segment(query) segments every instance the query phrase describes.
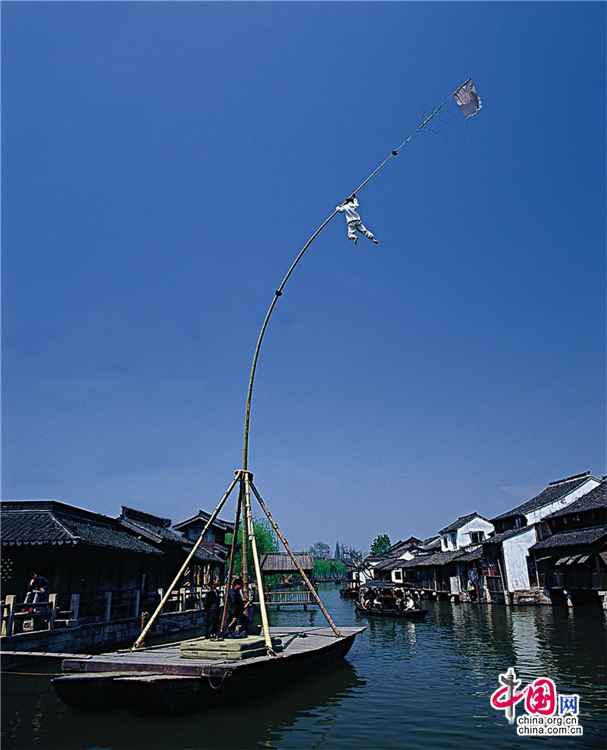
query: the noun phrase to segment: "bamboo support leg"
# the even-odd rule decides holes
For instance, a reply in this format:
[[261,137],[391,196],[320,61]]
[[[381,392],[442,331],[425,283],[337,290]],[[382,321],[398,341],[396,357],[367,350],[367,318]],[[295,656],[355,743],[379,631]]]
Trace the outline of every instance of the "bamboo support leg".
[[250,498],[250,475],[247,471],[244,478],[244,484],[245,490],[244,494],[245,514],[251,549],[254,562],[258,591],[260,610],[265,643],[269,655],[276,655],[273,649],[266,607],[263,581],[254,531]]
[[208,521],[202,530],[200,535],[174,579],[164,595],[155,611],[139,636],[133,644],[133,649],[141,648],[144,644],[145,638],[150,629],[168,600],[172,592],[178,584],[183,574],[202,542],[207,531],[215,520],[231,493],[239,479],[241,471],[239,471]]
[[227,623],[228,609],[227,605],[228,595],[231,589],[234,566],[234,561],[237,544],[238,529],[240,522],[242,503],[242,483],[240,484],[238,502],[236,512],[233,538],[230,553],[230,560],[225,588],[225,595],[223,611],[220,626],[220,633],[225,630]]
[[317,593],[301,567],[290,547],[286,539],[282,533],[252,481],[250,485],[261,507],[278,536],[302,578],[305,584],[312,594],[317,604],[321,610],[331,628],[336,636],[341,637],[341,633],[335,625],[321,601]]
[[243,501],[243,506],[242,513],[243,517],[242,522],[241,545],[241,577],[243,581],[243,587],[246,592],[248,588],[249,546],[248,529],[246,518],[245,490],[244,471],[241,474],[241,490]]

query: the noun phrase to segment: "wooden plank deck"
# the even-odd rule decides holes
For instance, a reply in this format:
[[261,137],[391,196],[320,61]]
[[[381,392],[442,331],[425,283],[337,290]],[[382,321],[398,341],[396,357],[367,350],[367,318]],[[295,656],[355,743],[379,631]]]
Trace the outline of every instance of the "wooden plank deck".
[[[180,643],[133,651],[129,650],[90,656],[64,658],[62,670],[67,673],[101,673],[106,672],[121,673],[121,678],[143,674],[194,676],[221,676],[225,673],[230,672],[242,665],[272,660],[277,657],[261,656],[251,657],[242,661],[206,658],[181,658],[180,653]],[[271,636],[282,639],[283,649],[278,658],[282,658],[316,650],[335,642],[336,637],[330,628],[271,628]],[[348,627],[340,630],[343,636],[347,636],[362,632],[363,627]]]
[[92,658],[90,655],[73,653],[53,652],[30,651],[12,650],[1,650],[0,655],[5,656],[29,657],[38,659],[43,658],[65,659],[74,658],[88,659]]

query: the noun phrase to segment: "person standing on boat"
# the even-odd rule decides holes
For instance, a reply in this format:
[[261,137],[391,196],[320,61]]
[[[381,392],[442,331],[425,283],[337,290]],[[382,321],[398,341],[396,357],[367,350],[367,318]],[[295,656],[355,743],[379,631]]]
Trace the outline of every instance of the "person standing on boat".
[[228,595],[227,607],[228,609],[228,630],[234,630],[239,626],[242,631],[246,631],[251,624],[251,622],[245,613],[245,604],[242,593],[243,583],[243,578],[234,578],[233,585]]
[[203,606],[206,616],[206,632],[205,634],[207,639],[216,637],[219,629],[220,607],[220,596],[217,590],[217,581],[213,580],[210,583],[210,588],[205,597]]
[[345,213],[348,231],[348,239],[353,240],[356,245],[358,241],[357,231],[368,238],[375,244],[379,244],[373,234],[363,225],[357,210],[360,205],[354,193],[352,196],[346,199],[343,203],[336,207],[336,211]]

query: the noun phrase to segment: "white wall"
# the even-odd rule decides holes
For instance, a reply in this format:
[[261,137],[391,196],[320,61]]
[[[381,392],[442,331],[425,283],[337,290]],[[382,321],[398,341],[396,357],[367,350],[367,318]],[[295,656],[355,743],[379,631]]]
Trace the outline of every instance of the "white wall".
[[494,531],[494,525],[480,517],[476,516],[467,522],[454,532],[441,536],[441,551],[445,552],[458,550],[469,546],[472,544],[470,536],[470,532],[476,532],[483,531],[487,539],[489,534]]
[[506,589],[510,592],[529,589],[530,585],[527,563],[528,550],[537,540],[535,526],[527,528],[520,533],[503,541],[502,546],[503,550],[505,583]]
[[494,526],[488,521],[479,517],[477,517],[464,524],[458,531],[457,541],[458,549],[463,548],[472,544],[470,534],[470,533],[484,531],[484,539],[488,538],[490,533],[494,532]]

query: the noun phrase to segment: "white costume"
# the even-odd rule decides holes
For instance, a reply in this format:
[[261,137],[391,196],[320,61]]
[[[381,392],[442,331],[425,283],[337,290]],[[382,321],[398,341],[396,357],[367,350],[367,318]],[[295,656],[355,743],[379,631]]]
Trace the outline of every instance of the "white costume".
[[355,244],[358,240],[356,233],[357,231],[376,243],[374,236],[362,223],[357,210],[359,206],[358,200],[354,197],[352,201],[347,201],[336,207],[336,211],[345,213],[348,230],[348,239],[354,240]]

